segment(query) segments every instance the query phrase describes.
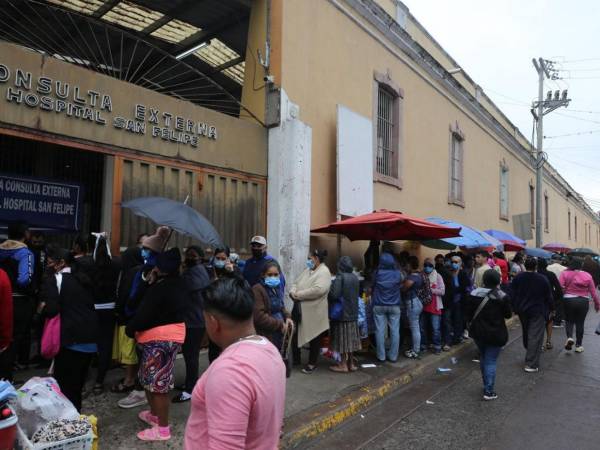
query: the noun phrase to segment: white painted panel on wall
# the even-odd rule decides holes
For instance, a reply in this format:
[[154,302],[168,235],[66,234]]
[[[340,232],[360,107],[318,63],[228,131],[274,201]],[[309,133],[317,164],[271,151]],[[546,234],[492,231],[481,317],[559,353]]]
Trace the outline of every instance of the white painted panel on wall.
[[337,196],[338,214],[346,216],[355,216],[372,212],[373,208],[373,151],[372,124],[371,120],[341,105],[337,105]]

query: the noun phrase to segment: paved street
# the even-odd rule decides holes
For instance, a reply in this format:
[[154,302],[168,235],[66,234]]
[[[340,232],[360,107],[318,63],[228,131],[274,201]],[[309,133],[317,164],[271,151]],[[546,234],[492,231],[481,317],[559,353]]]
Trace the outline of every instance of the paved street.
[[498,401],[484,403],[481,399],[481,382],[478,366],[470,357],[464,357],[454,365],[446,358],[440,366],[452,368],[451,372],[443,374],[432,371],[418,381],[408,386],[328,435],[306,447],[312,449],[443,449],[530,450],[597,449],[600,438],[600,410],[600,338],[593,333],[600,316],[590,313],[587,321],[583,355],[563,350],[564,329],[555,329],[555,350],[544,352],[540,374],[528,374],[522,371],[524,354],[521,342],[520,326],[511,330],[511,340],[501,355],[497,383]]

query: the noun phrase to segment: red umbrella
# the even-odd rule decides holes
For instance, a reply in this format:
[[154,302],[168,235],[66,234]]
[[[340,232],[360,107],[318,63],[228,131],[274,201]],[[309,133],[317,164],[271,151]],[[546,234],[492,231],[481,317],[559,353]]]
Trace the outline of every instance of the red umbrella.
[[461,228],[453,228],[435,224],[422,219],[412,217],[399,212],[395,212],[384,210],[374,212],[332,223],[312,230],[315,233],[330,233],[346,235],[351,241],[360,240],[420,240],[449,238],[459,236]]
[[573,250],[569,247],[561,243],[549,243],[541,247],[545,250],[552,252],[563,253],[567,253]]

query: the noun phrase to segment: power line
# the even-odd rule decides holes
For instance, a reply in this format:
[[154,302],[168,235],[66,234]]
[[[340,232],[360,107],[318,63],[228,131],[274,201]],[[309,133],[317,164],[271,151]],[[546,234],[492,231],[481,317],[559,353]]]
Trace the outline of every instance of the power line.
[[585,168],[591,170],[596,170],[600,171],[600,167],[590,166],[589,164],[585,164],[567,159],[561,156],[553,155],[553,158],[556,158],[562,161]]
[[587,122],[591,123],[600,124],[600,121],[592,120],[578,117],[567,114],[556,112],[556,115],[558,115],[576,120]]
[[599,145],[579,146],[572,146],[552,147],[546,148],[546,150],[544,151],[556,150],[577,149],[600,150],[600,143]]
[[557,62],[564,63],[574,63],[588,61],[600,61],[600,58],[595,58],[588,58],[572,60],[567,60],[559,61]]
[[484,89],[484,91],[494,94],[524,105],[530,106],[530,103],[526,102],[522,100],[517,99],[513,97],[508,96],[499,92],[489,89]]
[[559,135],[549,136],[544,136],[544,139],[552,139],[564,137],[581,135],[592,134],[600,132],[600,128],[595,130],[585,131]]

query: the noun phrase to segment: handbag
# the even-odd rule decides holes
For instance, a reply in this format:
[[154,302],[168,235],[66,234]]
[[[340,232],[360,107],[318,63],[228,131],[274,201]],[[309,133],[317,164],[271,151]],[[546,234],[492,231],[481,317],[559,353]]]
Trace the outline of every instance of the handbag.
[[341,279],[342,289],[341,287],[342,295],[334,300],[329,302],[329,313],[328,313],[330,321],[339,321],[343,318],[344,306],[343,288],[344,282],[343,283],[343,276]]
[[430,278],[421,273],[422,284],[421,288],[417,290],[417,296],[423,305],[424,306],[429,305],[432,301],[432,294],[429,279]]
[[51,318],[46,319],[42,334],[40,350],[41,356],[46,359],[52,359],[60,352],[60,339],[61,325],[60,314],[59,314]]
[[298,300],[293,302],[293,307],[291,313],[291,317],[293,321],[297,324],[301,323],[302,319],[302,313],[301,304]]

